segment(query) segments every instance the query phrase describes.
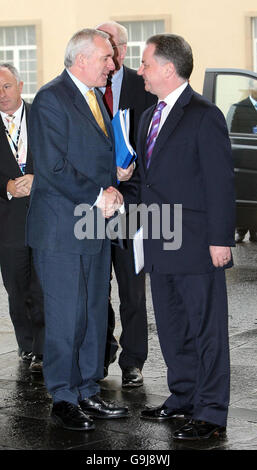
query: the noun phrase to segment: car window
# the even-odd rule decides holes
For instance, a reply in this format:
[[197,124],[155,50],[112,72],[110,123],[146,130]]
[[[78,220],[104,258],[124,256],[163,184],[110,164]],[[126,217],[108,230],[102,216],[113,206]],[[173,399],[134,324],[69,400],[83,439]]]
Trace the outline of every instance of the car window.
[[229,131],[234,133],[249,134],[257,138],[257,80],[246,76],[233,74],[221,74],[217,76],[215,103],[222,111],[226,119]]

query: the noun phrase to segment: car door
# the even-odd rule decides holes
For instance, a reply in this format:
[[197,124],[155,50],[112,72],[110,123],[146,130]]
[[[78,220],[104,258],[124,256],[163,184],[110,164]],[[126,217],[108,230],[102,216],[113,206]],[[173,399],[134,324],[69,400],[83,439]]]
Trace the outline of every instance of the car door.
[[206,69],[203,90],[203,95],[218,106],[224,114],[227,122],[232,148],[234,163],[235,175],[236,195],[237,217],[236,224],[238,228],[243,228],[257,230],[257,74],[251,71],[235,69]]

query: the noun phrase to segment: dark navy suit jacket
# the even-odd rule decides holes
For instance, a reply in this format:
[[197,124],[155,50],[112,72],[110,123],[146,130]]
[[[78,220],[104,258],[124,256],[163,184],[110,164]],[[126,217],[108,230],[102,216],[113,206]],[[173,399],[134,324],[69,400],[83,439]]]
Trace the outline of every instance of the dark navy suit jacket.
[[230,132],[248,133],[253,133],[253,127],[257,127],[257,111],[253,105],[249,97],[236,104],[232,105],[233,109],[233,114],[232,118]]
[[[146,139],[154,108],[152,107],[144,112],[141,118],[138,131],[138,142],[137,146],[140,180],[139,185],[141,194],[139,199],[146,205],[156,204],[161,208],[162,204],[171,204],[170,218],[173,222],[173,204],[182,204],[182,245],[180,249],[165,251],[163,247],[164,238],[156,239],[151,239],[151,232],[148,239],[144,240],[145,270],[147,272],[153,269],[163,273],[181,274],[186,273],[203,273],[213,271],[214,267],[209,252],[209,245],[226,246],[234,246],[235,207],[234,176],[230,142],[224,117],[220,110],[197,93],[188,85],[175,104],[161,129],[154,148],[149,169],[145,166],[146,144]],[[226,267],[232,266],[231,261]],[[173,227],[171,223],[171,232]]]
[[[36,96],[31,108],[30,121],[30,141],[34,160],[35,176],[32,189],[30,205],[27,221],[27,243],[34,248],[82,254],[95,254],[100,251],[102,244],[102,239],[77,239],[74,234],[74,226],[78,219],[74,214],[75,207],[82,203],[93,205],[102,187],[104,189],[111,185],[116,185],[116,169],[112,130],[108,115],[97,91],[98,100],[107,128],[108,138],[97,124],[85,99],[65,70],[61,75],[43,87]],[[97,210],[95,206],[93,211],[96,215]]]

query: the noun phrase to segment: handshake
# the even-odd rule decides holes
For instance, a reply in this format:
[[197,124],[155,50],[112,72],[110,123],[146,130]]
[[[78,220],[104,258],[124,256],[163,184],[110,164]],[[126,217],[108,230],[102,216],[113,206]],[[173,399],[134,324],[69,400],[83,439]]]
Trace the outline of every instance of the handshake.
[[115,188],[111,186],[104,190],[103,189],[102,195],[100,199],[96,204],[96,205],[101,211],[104,218],[109,218],[113,216],[116,211],[120,209],[123,205],[123,197],[121,193]]
[[[96,205],[101,211],[104,218],[109,218],[113,216],[116,211],[120,209],[121,213],[123,206],[123,197],[121,193],[117,189],[111,186],[104,190],[101,197],[99,201],[97,201]],[[117,177],[119,181],[126,181],[130,179],[133,173],[134,169],[133,162],[126,170],[118,166],[117,169]]]

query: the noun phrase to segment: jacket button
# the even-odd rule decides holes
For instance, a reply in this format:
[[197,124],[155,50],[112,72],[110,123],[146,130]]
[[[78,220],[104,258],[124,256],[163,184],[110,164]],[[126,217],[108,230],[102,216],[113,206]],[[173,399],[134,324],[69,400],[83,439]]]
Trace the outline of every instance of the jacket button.
[[146,184],[146,187],[149,188],[151,187],[151,184]]

